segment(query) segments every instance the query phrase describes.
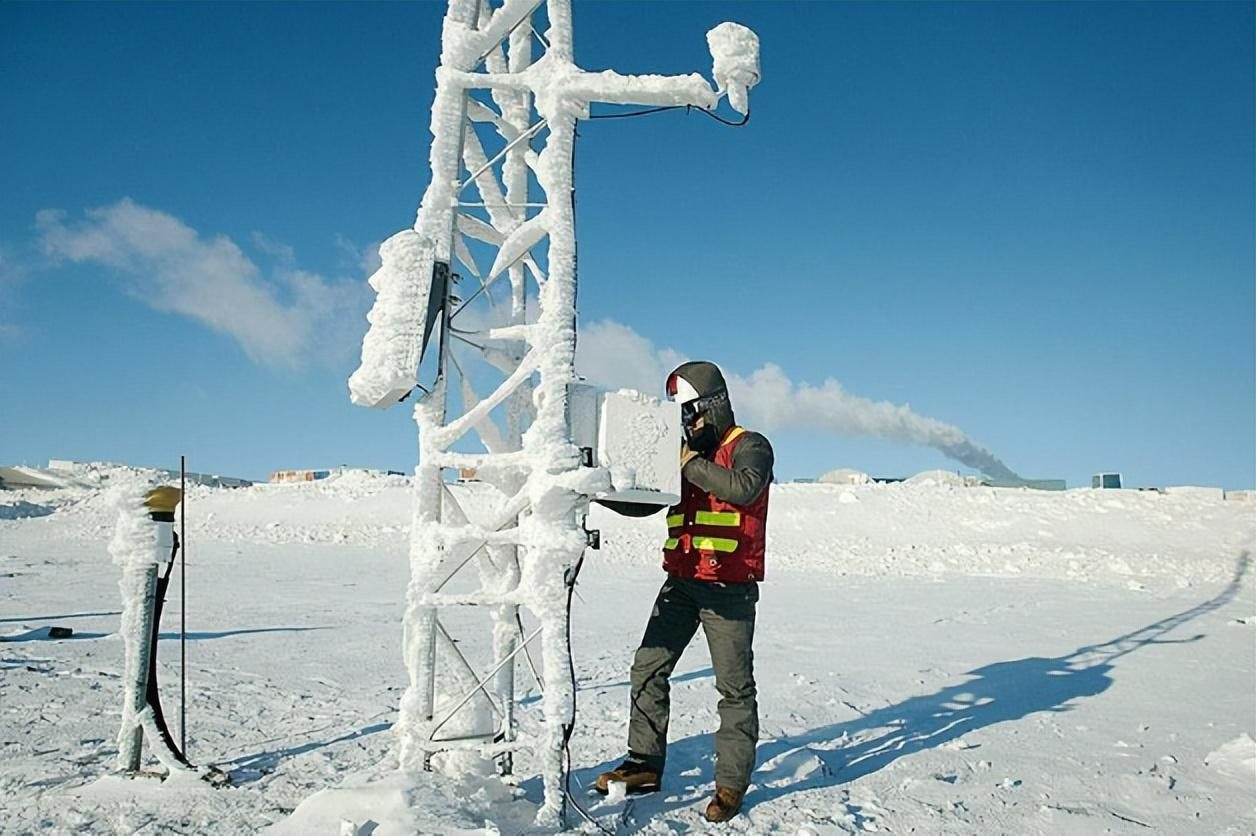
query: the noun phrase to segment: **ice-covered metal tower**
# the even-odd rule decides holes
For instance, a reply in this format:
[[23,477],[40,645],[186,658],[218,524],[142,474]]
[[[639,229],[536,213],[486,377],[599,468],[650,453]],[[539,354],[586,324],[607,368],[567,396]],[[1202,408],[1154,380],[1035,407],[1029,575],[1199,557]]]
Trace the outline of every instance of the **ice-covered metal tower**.
[[[463,750],[498,759],[508,771],[514,752],[530,751],[545,782],[542,822],[562,816],[563,748],[573,720],[568,621],[568,585],[588,543],[583,524],[590,496],[608,486],[605,470],[582,466],[582,451],[573,443],[568,413],[569,388],[575,378],[576,267],[572,167],[576,123],[594,104],[715,108],[723,96],[744,115],[748,89],[758,81],[758,40],[747,28],[727,22],[708,32],[715,87],[699,76],[635,76],[581,70],[574,62],[570,0],[448,0],[431,122],[431,177],[413,228],[394,235],[381,246],[382,266],[370,281],[377,294],[359,368],[349,382],[354,402],[371,406],[391,406],[413,391],[420,444],[403,646],[410,679],[397,724],[401,768],[426,768],[435,753]],[[522,730],[515,720],[515,657],[539,635],[543,663],[532,673],[543,692],[543,721]],[[474,641],[454,640],[478,612],[490,614],[492,658],[476,666]],[[509,308],[484,306],[504,277],[509,285]],[[474,471],[480,484],[454,491],[446,474]],[[439,349],[425,362],[424,347],[434,335]],[[483,445],[477,452],[464,439],[474,430]],[[522,606],[536,625],[525,628]],[[468,491],[477,492],[475,503],[463,503]]]

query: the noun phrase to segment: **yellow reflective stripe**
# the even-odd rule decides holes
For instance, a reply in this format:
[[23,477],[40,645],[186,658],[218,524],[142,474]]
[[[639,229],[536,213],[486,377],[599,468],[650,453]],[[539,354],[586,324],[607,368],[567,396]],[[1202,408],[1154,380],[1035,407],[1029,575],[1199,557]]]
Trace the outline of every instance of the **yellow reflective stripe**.
[[667,527],[669,528],[683,525],[684,519],[683,513],[681,514],[672,514],[667,516]]
[[709,511],[697,510],[695,516],[695,523],[698,525],[727,526],[735,527],[740,525],[741,520],[740,513],[736,511]]
[[723,538],[705,537],[695,537],[692,541],[693,547],[700,551],[733,552],[737,549],[739,543],[735,540]]
[[726,446],[741,435],[745,433],[745,429],[739,426],[735,426],[730,430],[721,443],[721,446]]
[[679,544],[678,538],[668,538],[665,542],[664,549],[669,550],[673,550],[677,548]]

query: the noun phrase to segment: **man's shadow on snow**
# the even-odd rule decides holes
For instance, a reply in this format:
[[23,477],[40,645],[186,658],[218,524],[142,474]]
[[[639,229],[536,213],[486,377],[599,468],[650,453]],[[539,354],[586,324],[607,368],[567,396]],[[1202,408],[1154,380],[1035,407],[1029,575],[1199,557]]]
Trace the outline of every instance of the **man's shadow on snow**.
[[[1226,604],[1236,596],[1251,561],[1246,550],[1238,557],[1233,578],[1219,594],[1201,604],[1103,643],[1085,646],[1065,656],[1028,658],[991,664],[969,672],[965,681],[841,722],[760,744],[747,808],[797,792],[839,785],[878,771],[899,758],[948,743],[971,731],[1043,712],[1071,711],[1077,700],[1098,695],[1112,685],[1111,671],[1119,658],[1149,645],[1188,643],[1204,638],[1203,633],[1180,639],[1162,638],[1167,632]],[[668,767],[663,793],[639,800],[640,822],[690,805],[709,794],[712,777],[712,735],[701,734],[668,744]],[[609,764],[582,771],[576,778],[585,787]],[[697,767],[699,774],[684,778],[685,784],[676,786],[680,773]]]

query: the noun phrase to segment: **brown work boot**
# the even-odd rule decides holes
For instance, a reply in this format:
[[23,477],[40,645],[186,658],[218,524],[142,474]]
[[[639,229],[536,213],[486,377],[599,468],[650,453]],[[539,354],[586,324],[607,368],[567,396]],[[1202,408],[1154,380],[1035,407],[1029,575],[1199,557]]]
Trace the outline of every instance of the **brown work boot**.
[[640,794],[654,792],[660,788],[660,777],[658,772],[641,761],[627,759],[613,770],[600,774],[596,780],[594,789],[604,795],[608,794],[612,781],[625,784],[627,794]]
[[714,795],[705,811],[705,819],[710,822],[720,823],[728,821],[738,814],[744,795],[744,791],[737,791],[722,787],[717,787]]

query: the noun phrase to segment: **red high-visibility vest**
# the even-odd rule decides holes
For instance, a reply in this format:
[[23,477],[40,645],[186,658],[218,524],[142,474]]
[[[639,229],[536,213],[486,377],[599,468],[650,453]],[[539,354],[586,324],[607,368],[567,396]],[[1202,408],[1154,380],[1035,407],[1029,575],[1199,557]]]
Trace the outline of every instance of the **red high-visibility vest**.
[[[737,505],[723,501],[683,479],[681,502],[670,509],[667,519],[668,538],[663,547],[663,567],[671,575],[699,580],[733,583],[759,581],[764,579],[765,534],[769,489],[766,485],[759,495],[747,505]],[[725,436],[714,457],[714,463],[726,468],[732,468],[734,450],[745,434],[744,428],[734,427]]]

